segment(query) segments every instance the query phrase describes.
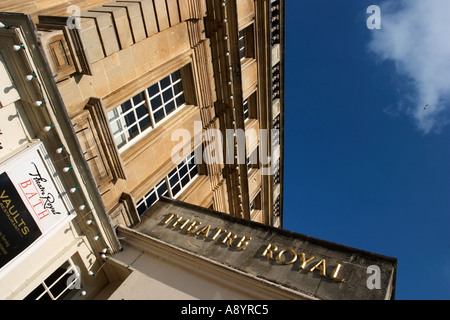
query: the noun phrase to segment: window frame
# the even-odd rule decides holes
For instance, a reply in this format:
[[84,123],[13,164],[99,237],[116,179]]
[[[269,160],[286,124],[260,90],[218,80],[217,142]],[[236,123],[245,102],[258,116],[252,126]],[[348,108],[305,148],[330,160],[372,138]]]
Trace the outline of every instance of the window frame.
[[261,192],[262,191],[258,192],[256,196],[252,199],[251,200],[249,204],[249,208],[251,220],[254,220],[260,213],[262,209],[261,196]]
[[259,167],[259,144],[250,154],[247,158],[247,169],[248,175],[254,169],[259,169],[260,165]]
[[244,122],[245,122],[250,119],[250,103],[249,98],[245,99],[244,98],[243,105],[243,110]]
[[[150,132],[158,127],[187,105],[187,93],[186,78],[181,68],[173,72],[126,100],[118,106],[112,109],[107,111],[107,117],[115,144],[120,154],[135,144]],[[159,99],[161,104],[157,105],[151,105],[155,100]],[[163,115],[161,118],[156,118],[156,114],[162,111]],[[173,108],[168,111],[167,107],[173,103]],[[170,94],[168,97],[163,95],[170,90]],[[150,93],[156,86],[158,91]],[[149,119],[147,123],[141,124],[145,119]],[[141,101],[136,102],[138,96]],[[162,83],[168,81],[167,85]],[[125,117],[129,116],[128,121]]]
[[[195,163],[195,150],[185,159],[174,168],[161,180],[153,187],[141,198],[136,202],[136,206],[139,216],[141,216],[163,196],[167,196],[173,199],[177,199],[201,174],[200,171],[199,164]],[[157,199],[150,204],[148,201],[153,194]],[[165,185],[165,191],[160,194],[157,190]],[[180,173],[186,167],[188,171],[181,176]],[[170,180],[177,176],[177,181],[173,184]],[[183,185],[182,180],[187,177],[190,179]],[[174,194],[174,190],[178,184],[180,187]]]
[[[78,281],[80,281],[81,274],[78,271],[78,267],[70,257],[59,267],[50,275],[44,280],[26,297],[23,299],[31,299],[27,297],[31,295],[42,286],[42,293],[37,294],[34,300],[40,300],[44,297],[50,298],[52,300],[59,300],[62,296],[62,300],[67,297],[72,297],[78,291],[70,286],[74,285]],[[52,289],[60,283],[60,281],[65,281],[66,281],[64,289],[57,295],[54,294],[54,291],[52,294]],[[50,283],[45,283],[61,269],[66,269],[65,271]],[[75,276],[73,280],[69,283],[66,282],[72,275],[72,271]],[[73,290],[68,293],[65,293],[69,290]]]
[[238,31],[238,41],[239,53],[241,64],[248,59],[256,59],[255,50],[255,42],[254,29],[254,25],[255,24],[251,23]]
[[256,90],[247,96],[249,97],[244,97],[243,104],[243,111],[244,123],[251,119],[258,119],[258,115],[257,96],[257,92]]
[[239,30],[238,35],[238,39],[239,53],[240,61],[244,60],[246,56],[247,51],[246,48],[247,46],[246,41],[247,39],[245,29],[241,29],[243,30]]

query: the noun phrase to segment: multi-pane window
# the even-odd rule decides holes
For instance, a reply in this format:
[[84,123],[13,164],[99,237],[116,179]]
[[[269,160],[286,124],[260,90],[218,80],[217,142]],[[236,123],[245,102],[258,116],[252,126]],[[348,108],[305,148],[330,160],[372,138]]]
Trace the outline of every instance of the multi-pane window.
[[249,119],[249,101],[250,100],[246,99],[243,101],[243,105],[244,121],[245,121]]
[[259,157],[258,152],[259,148],[257,147],[249,156],[247,160],[247,170],[249,173],[252,169],[257,168],[259,167],[258,160],[259,162]]
[[277,129],[280,130],[280,124],[281,118],[279,113],[273,121],[272,127],[273,129]]
[[67,299],[73,296],[79,287],[76,282],[80,280],[80,275],[78,271],[78,267],[69,259],[46,279],[24,299],[27,300],[60,300]]
[[194,152],[191,155],[176,167],[169,173],[168,177],[168,181],[171,197],[176,198],[181,192],[198,174],[198,170],[197,166],[194,162]]
[[273,207],[273,214],[276,216],[280,216],[280,205],[281,199],[279,194],[278,196],[274,202]]
[[280,76],[280,63],[277,63],[276,65],[272,67],[272,101],[273,101],[280,98],[280,85],[281,81]]
[[194,161],[194,153],[193,153],[178,165],[163,179],[142,198],[137,203],[137,209],[140,216],[163,196],[167,196],[173,198],[177,198],[181,193],[198,175],[198,168]]
[[250,212],[252,219],[254,218],[255,210],[261,210],[261,192],[259,192],[251,202],[250,200]]
[[[280,174],[280,170],[278,169],[279,170],[274,170],[275,174],[274,173],[273,180],[274,184],[280,184],[281,178]],[[278,166],[279,168],[279,163]]]
[[279,184],[280,182],[280,159],[278,159],[273,166],[273,170],[274,178],[273,177],[274,184]]
[[239,53],[239,55],[241,60],[243,60],[246,56],[246,34],[245,29],[242,30],[240,30],[238,34]]
[[250,213],[254,213],[253,212],[255,209],[255,204],[256,206],[255,201],[256,200],[254,200],[250,202]]
[[[272,144],[272,148],[274,148],[279,147],[280,143],[280,136],[279,123],[277,128],[274,126],[273,130],[271,132]],[[277,119],[279,116],[278,114]]]
[[257,119],[258,117],[257,96],[257,91],[255,91],[243,100],[243,110],[244,122],[250,119]]
[[114,109],[108,112],[108,118],[115,141],[119,150],[137,140],[135,138],[140,136],[148,132],[175,111],[185,105],[185,98],[181,71],[176,71],[143,91]]
[[250,25],[245,28],[239,31],[238,34],[238,43],[240,60],[242,61],[246,59],[247,58],[255,58],[254,44],[253,25]]
[[161,181],[153,188],[141,199],[137,202],[137,208],[139,215],[141,215],[149,208],[160,199],[160,197],[169,195],[168,194],[166,180],[164,179]]
[[271,30],[271,42],[272,46],[276,44],[280,43],[280,17],[281,13],[280,6],[280,0],[276,0],[271,2],[270,12]]

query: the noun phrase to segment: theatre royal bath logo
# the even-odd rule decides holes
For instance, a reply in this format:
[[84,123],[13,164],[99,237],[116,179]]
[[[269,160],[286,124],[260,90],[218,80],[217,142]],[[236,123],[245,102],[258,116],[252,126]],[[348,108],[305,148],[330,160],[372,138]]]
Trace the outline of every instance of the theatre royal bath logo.
[[[37,216],[41,219],[45,218],[48,214],[61,214],[54,206],[55,201],[56,199],[53,193],[47,191],[46,183],[48,183],[47,179],[42,176],[36,164],[33,161],[31,164],[33,165],[35,170],[29,173],[30,179],[21,183],[20,182],[20,186],[33,209],[41,206],[42,212],[37,212]],[[33,190],[29,190],[30,186]]]

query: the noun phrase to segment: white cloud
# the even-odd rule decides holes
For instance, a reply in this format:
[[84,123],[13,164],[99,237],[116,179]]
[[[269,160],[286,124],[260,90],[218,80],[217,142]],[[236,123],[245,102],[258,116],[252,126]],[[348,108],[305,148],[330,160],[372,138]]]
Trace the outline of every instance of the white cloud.
[[[382,60],[389,60],[395,63],[396,73],[412,81],[415,90],[414,94],[404,92],[405,98],[399,102],[401,112],[405,112],[414,118],[419,129],[424,133],[439,132],[445,125],[450,124],[450,0],[388,0],[380,5],[381,11],[381,30],[371,30],[372,38],[369,44],[370,51],[374,53]],[[428,103],[428,109],[423,109]]]

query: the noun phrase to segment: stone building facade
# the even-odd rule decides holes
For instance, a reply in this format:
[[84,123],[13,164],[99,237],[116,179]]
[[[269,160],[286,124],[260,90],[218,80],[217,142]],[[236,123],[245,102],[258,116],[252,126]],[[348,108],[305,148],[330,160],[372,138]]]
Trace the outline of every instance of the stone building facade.
[[[351,252],[322,243],[307,252],[322,256],[329,249],[330,270],[320,260],[300,277],[307,278],[308,287],[299,286],[298,279],[289,274],[276,276],[278,268],[274,247],[248,250],[251,238],[265,241],[275,237],[287,241],[301,239],[300,235],[285,235],[282,230],[284,103],[284,1],[280,0],[50,0],[18,1],[4,0],[0,5],[1,106],[0,111],[0,299],[256,299],[334,299],[349,298],[390,299],[394,295],[396,261],[389,258],[371,256],[359,251]],[[367,261],[379,263],[383,270],[384,291],[372,292],[360,287]],[[227,262],[224,253],[235,255],[242,250],[246,254],[245,266]],[[206,227],[199,228],[200,222],[211,219],[221,231],[212,241],[205,239],[214,232]],[[153,232],[155,224],[169,236],[173,230],[192,231],[183,240]],[[346,275],[349,285],[337,283],[338,265],[355,272]],[[164,225],[159,214],[176,219]],[[238,238],[235,228],[248,234]],[[193,290],[194,280],[203,285]],[[360,296],[351,293],[356,286]],[[247,258],[251,251],[255,259]]]
[[[6,221],[2,230],[2,298],[25,298],[35,288],[48,287],[44,280],[65,268],[63,280],[71,274],[83,279],[96,267],[102,267],[102,274],[88,294],[88,298],[98,295],[102,288],[122,277],[121,267],[103,267],[106,260],[122,248],[115,231],[118,226],[132,227],[140,224],[142,215],[163,196],[242,218],[282,228],[283,44],[283,1],[160,0],[72,1],[7,1],[0,3],[0,26],[2,70],[1,123],[2,130],[0,156],[4,178],[4,191],[14,193],[14,200],[3,204]],[[34,230],[26,235],[20,234],[20,222],[12,209],[19,207]],[[40,170],[49,186],[45,188],[32,172]],[[19,186],[29,180],[35,190],[31,194]],[[44,193],[52,188],[52,200]],[[37,198],[40,192],[39,205],[31,201]],[[45,291],[44,296],[58,297]]]
[[[123,211],[117,207],[123,198],[140,201],[174,170],[181,158],[172,156],[181,147],[186,159],[186,150],[195,151],[198,166],[195,180],[188,187],[183,184],[181,193],[167,185],[169,195],[188,202],[275,226],[282,226],[281,207],[282,172],[281,167],[282,75],[281,1],[201,1],[129,0],[123,1],[37,1],[20,6],[11,1],[3,2],[1,9],[28,13],[35,24],[43,52],[83,153],[96,182],[107,210],[113,218],[130,225],[138,221],[135,210]],[[260,138],[265,137],[264,145],[260,147]],[[260,129],[268,130],[265,135],[260,134]],[[238,148],[244,149],[238,155]]]

